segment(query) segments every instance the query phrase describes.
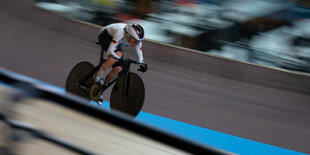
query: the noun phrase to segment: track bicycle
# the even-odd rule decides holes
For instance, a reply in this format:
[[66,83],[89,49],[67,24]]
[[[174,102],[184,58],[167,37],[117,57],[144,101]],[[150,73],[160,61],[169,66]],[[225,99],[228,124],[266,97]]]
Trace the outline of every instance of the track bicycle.
[[80,62],[72,68],[67,78],[65,87],[66,91],[89,100],[94,100],[94,97],[90,94],[92,86],[98,85],[100,95],[111,86],[114,84],[110,96],[110,107],[111,111],[116,110],[121,111],[130,115],[134,117],[139,113],[142,108],[144,102],[145,94],[145,89],[143,81],[141,77],[136,73],[130,71],[131,64],[142,64],[130,59],[123,60],[122,67],[122,71],[117,74],[109,81],[104,85],[100,85],[96,84],[95,80],[94,75],[100,68],[102,64],[107,60],[103,59],[104,51],[101,51],[100,59],[97,66],[93,66],[90,62],[84,61]]

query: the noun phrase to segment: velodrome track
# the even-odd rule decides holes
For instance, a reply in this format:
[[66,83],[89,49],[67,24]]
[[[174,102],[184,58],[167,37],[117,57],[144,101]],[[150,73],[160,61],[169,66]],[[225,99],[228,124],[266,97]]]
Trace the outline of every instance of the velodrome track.
[[[141,75],[146,86],[147,94],[143,111],[225,133],[252,140],[301,152],[310,153],[310,112],[310,81],[310,77],[306,75],[299,75],[226,60],[198,53],[194,53],[180,49],[145,41],[143,45],[145,60],[149,66],[149,71]],[[96,65],[99,55],[99,48],[94,43],[100,28],[67,19],[63,17],[34,7],[30,4],[20,1],[2,0],[0,7],[0,65],[10,70],[64,88],[66,77],[72,67],[80,61],[89,61]],[[126,49],[126,56],[134,58],[134,53],[130,48]],[[261,80],[255,80],[255,75],[261,75]],[[106,100],[110,100],[107,92],[105,96]]]

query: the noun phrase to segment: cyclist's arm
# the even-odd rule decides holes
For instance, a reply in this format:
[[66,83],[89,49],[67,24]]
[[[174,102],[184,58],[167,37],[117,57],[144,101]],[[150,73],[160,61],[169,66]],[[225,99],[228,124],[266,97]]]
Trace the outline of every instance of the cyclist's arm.
[[118,60],[122,57],[120,57],[115,53],[118,45],[119,43],[120,38],[121,40],[121,34],[115,34],[115,35],[110,43],[109,48],[107,50],[107,55],[113,57],[113,58]]
[[142,49],[142,42],[141,42],[135,47],[136,49],[135,48],[136,52],[136,53],[139,63],[144,63],[144,61]]

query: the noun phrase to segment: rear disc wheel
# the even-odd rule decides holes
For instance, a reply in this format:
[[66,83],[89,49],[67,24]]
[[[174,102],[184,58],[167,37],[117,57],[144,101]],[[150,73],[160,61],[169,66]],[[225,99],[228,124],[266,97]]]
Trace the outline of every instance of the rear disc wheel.
[[76,95],[88,99],[86,100],[90,100],[89,91],[90,90],[85,90],[88,89],[90,89],[93,84],[94,84],[94,80],[92,76],[88,79],[85,81],[84,85],[86,86],[86,89],[83,89],[80,86],[78,82],[80,80],[88,75],[94,68],[94,67],[91,63],[84,61],[83,61],[74,66],[72,70],[70,72],[67,78],[65,87],[66,91]]

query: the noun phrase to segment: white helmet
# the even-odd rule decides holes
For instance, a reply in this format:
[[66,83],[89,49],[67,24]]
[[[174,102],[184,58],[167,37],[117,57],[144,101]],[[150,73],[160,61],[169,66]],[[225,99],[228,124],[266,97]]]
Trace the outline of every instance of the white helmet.
[[126,32],[129,34],[135,39],[139,41],[143,41],[144,37],[144,31],[143,27],[138,24],[128,24],[126,27]]

